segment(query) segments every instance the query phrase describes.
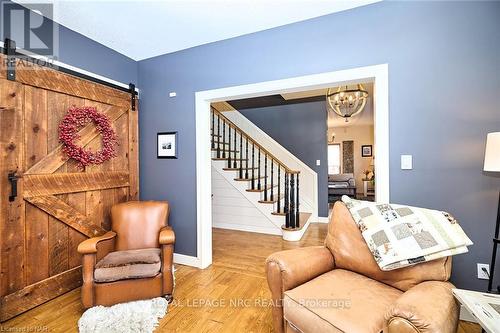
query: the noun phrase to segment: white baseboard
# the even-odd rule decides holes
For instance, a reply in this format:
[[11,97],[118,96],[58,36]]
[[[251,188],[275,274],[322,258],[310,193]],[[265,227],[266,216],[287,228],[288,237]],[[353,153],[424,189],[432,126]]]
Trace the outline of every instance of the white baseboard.
[[459,319],[463,321],[478,323],[477,319],[462,305],[460,307],[460,314]]
[[227,223],[222,223],[218,222],[213,224],[213,228],[218,228],[225,229],[242,231],[259,233],[277,235],[282,235],[281,229],[277,229],[277,228],[271,225],[270,226],[270,227],[250,225],[237,224]]
[[174,263],[189,266],[200,268],[201,268],[201,264],[200,260],[196,257],[182,254],[174,253],[173,255],[173,259]]
[[329,217],[319,217],[314,221],[311,222],[315,223],[313,222],[322,223],[328,223],[329,221]]

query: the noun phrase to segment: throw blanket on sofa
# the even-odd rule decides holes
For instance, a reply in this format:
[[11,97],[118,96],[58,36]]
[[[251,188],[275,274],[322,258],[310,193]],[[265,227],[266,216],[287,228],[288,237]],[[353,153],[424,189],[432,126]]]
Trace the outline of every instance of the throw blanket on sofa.
[[458,223],[450,214],[440,211],[393,204],[379,204],[371,202],[355,200],[343,195],[342,200],[348,208],[362,235],[380,268],[385,271],[392,270],[444,257],[468,252],[467,246],[472,245],[471,241],[466,235]]

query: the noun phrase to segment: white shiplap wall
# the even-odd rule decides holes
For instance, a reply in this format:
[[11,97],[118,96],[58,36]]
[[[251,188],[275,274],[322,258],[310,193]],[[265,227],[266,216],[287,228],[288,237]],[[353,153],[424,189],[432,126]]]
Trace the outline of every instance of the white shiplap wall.
[[214,166],[212,166],[212,215],[213,227],[227,229],[256,232],[270,234],[281,235],[281,229],[274,224],[257,208],[255,204],[251,202],[225,178],[224,178]]

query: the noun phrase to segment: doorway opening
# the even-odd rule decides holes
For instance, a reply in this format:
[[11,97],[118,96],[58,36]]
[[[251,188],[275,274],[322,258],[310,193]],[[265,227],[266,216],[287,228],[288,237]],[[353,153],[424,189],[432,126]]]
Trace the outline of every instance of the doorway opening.
[[211,136],[211,103],[277,94],[292,93],[309,90],[322,89],[348,84],[353,84],[361,82],[371,82],[374,86],[373,96],[374,110],[374,142],[377,146],[377,162],[375,169],[378,185],[375,192],[376,201],[389,202],[389,123],[388,96],[388,64],[377,65],[297,77],[218,89],[196,92],[195,97],[196,119],[196,155],[197,217],[197,257],[189,259],[186,263],[202,268],[208,267],[212,262],[212,199],[211,165],[212,159]]
[[343,117],[335,112],[327,105],[328,110],[327,131],[328,155],[329,164],[328,173],[328,199],[331,209],[334,203],[344,195],[357,199],[369,201],[375,201],[376,188],[375,177],[375,160],[376,152],[374,122],[374,82],[363,82],[358,85],[347,87],[334,87],[331,91],[340,91],[349,89],[353,92],[351,97],[356,98],[359,89],[366,93],[366,97],[360,112],[350,117]]

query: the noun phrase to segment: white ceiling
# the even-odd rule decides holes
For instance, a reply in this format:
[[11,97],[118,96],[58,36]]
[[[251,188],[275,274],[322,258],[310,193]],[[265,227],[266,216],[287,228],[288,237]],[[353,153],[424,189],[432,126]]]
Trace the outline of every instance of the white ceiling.
[[[382,0],[163,0],[149,1],[127,0],[86,1],[78,0],[43,0],[54,3],[54,20],[59,23],[94,40],[136,60],[140,60],[208,43],[259,31],[377,2]],[[29,8],[29,3],[37,2],[32,0],[13,0]]]

